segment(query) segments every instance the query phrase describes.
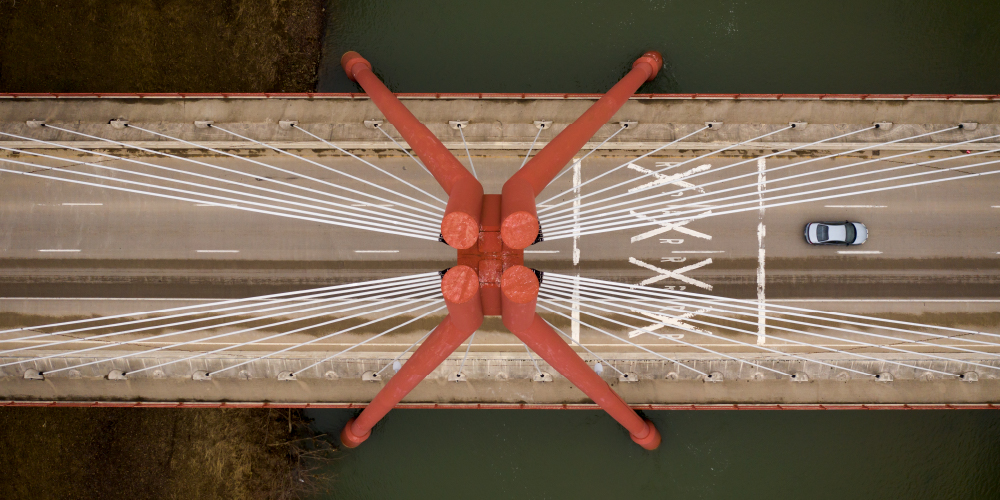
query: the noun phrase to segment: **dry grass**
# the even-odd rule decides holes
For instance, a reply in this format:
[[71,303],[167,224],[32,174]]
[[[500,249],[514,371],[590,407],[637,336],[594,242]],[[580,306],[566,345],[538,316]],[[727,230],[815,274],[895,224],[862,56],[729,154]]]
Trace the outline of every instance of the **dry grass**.
[[315,89],[324,19],[322,0],[220,0],[207,2],[196,0],[0,0],[0,91],[15,92],[307,92]]
[[287,499],[306,497],[329,482],[314,475],[316,469],[332,458],[333,446],[311,433],[300,410],[243,410],[40,408],[0,408],[0,498],[150,498],[205,499]]

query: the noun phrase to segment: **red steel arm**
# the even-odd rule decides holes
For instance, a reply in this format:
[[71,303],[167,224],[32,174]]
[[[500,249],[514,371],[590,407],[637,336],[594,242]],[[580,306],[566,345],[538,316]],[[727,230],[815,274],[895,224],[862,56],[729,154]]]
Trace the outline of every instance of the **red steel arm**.
[[622,400],[620,396],[585,362],[578,355],[535,311],[539,284],[533,271],[523,266],[515,266],[505,270],[501,283],[503,306],[503,322],[509,330],[550,365],[582,391],[619,423],[628,430],[634,442],[648,450],[656,449],[660,445],[661,437],[653,423],[642,418]]
[[482,324],[483,316],[479,290],[479,280],[476,272],[467,266],[458,265],[450,269],[442,280],[442,291],[449,313],[400,369],[379,392],[372,401],[358,417],[348,421],[340,435],[342,443],[347,448],[357,447],[369,437],[372,428],[421,381],[452,353]]
[[458,249],[467,249],[477,243],[483,191],[482,185],[455,157],[427,127],[418,121],[414,115],[407,109],[373,72],[371,64],[355,51],[349,51],[342,56],[341,64],[350,79],[358,82],[389,122],[393,124],[442,187],[448,194],[449,199],[441,227],[442,236],[449,245]]
[[582,115],[559,134],[504,184],[502,192],[501,219],[501,238],[511,248],[522,249],[532,244],[538,233],[538,221],[534,200],[572,158],[601,127],[606,124],[643,83],[654,78],[662,66],[662,57],[658,52],[649,51],[633,63],[632,70]]

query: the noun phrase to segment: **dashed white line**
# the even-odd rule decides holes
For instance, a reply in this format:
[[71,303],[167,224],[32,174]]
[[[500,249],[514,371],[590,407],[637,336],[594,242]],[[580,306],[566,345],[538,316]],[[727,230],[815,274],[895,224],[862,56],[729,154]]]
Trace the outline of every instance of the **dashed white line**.
[[197,253],[239,253],[239,250],[196,250]]
[[399,250],[355,250],[354,253],[399,253]]
[[673,251],[670,253],[679,254],[708,254],[721,253],[725,253],[725,251]]
[[545,254],[553,254],[558,253],[561,251],[557,250],[524,250],[524,253]]
[[219,207],[238,208],[238,205],[232,204],[223,204],[207,203],[203,203],[201,204],[195,204],[196,207]]
[[882,252],[880,251],[861,251],[859,250],[855,251],[849,250],[846,250],[842,251],[837,251],[838,254],[882,254]]
[[40,249],[39,252],[63,252],[70,253],[81,252],[81,250],[79,249]]
[[394,205],[390,204],[380,204],[360,203],[355,203],[350,205],[353,207],[390,207]]
[[103,203],[62,203],[63,206],[103,206]]
[[887,208],[887,206],[881,205],[825,205],[824,208]]

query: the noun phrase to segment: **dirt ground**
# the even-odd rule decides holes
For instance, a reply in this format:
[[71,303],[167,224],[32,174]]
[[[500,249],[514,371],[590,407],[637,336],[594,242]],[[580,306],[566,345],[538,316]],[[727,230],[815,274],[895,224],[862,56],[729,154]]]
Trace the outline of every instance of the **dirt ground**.
[[106,498],[213,499],[267,499],[300,498],[326,486],[327,479],[314,476],[312,470],[333,457],[333,449],[324,438],[314,436],[300,410],[264,409],[11,408],[1,408],[0,413],[0,499],[102,499]]
[[0,0],[0,92],[307,92],[315,89],[325,17],[322,0]]

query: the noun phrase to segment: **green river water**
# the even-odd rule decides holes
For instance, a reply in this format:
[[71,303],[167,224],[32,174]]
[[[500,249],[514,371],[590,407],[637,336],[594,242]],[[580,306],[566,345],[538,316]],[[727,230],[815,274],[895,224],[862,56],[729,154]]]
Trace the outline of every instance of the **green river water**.
[[[665,56],[665,70],[639,92],[842,93],[1000,93],[1000,1],[741,1],[587,0],[477,2],[473,0],[422,1],[344,0],[331,2],[318,91],[361,91],[345,77],[337,61],[346,50],[361,51],[392,90],[400,92],[602,92],[616,82],[642,51],[655,48]],[[337,476],[328,498],[817,498],[1000,498],[1000,411],[684,411],[647,413],[663,434],[663,446],[653,453],[642,450],[604,413],[593,411],[446,411],[396,410],[389,415],[361,448],[345,451],[329,470]],[[310,412],[320,430],[337,433],[353,411],[326,410]]]

